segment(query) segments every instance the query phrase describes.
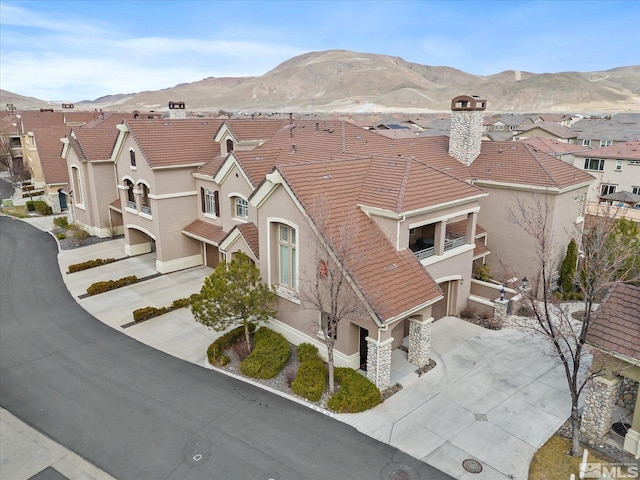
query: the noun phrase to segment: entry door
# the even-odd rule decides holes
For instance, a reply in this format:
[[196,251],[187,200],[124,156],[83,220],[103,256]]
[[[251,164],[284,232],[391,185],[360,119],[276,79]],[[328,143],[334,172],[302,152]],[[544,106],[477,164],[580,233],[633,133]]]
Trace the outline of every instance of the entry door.
[[368,330],[360,327],[360,344],[359,348],[360,356],[360,369],[366,371],[367,369],[367,359],[368,343],[366,340],[369,334]]

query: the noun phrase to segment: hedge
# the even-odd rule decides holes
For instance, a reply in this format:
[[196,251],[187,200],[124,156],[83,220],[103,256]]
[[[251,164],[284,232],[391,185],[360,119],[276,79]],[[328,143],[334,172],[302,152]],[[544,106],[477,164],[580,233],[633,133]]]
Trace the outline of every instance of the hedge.
[[320,398],[325,390],[328,373],[325,365],[318,353],[317,347],[307,343],[298,345],[297,353],[301,363],[298,369],[295,380],[291,384],[292,391],[296,394],[310,401],[317,402]]
[[329,409],[339,413],[356,413],[364,411],[378,405],[381,401],[381,394],[378,388],[368,379],[354,370],[349,368],[335,368],[335,380],[339,383],[340,387],[339,391],[332,396],[328,402]]
[[135,322],[139,322],[162,315],[174,310],[181,308],[185,308],[189,306],[193,300],[199,296],[199,294],[195,293],[188,297],[174,300],[169,307],[162,307],[158,308],[150,306],[140,308],[133,311],[133,317]]
[[115,258],[102,259],[98,258],[98,259],[86,261],[81,263],[69,265],[68,269],[70,273],[72,273],[100,266],[115,262]]
[[[223,366],[228,364],[230,360],[228,356],[223,353],[230,348],[242,338],[244,337],[244,326],[240,326],[226,333],[211,343],[207,350],[207,355],[209,362],[213,365],[218,365]],[[249,325],[249,331],[251,332],[255,331],[256,325],[251,323]]]
[[94,295],[126,286],[128,285],[135,284],[139,279],[134,275],[114,280],[102,281],[94,283],[87,288],[87,295]]
[[69,226],[67,217],[65,216],[58,216],[53,219],[53,224],[58,227],[65,229]]
[[276,376],[288,362],[291,352],[290,346],[286,339],[280,334],[263,326],[254,334],[254,349],[245,360],[240,363],[239,368],[242,373],[253,378],[268,379]]

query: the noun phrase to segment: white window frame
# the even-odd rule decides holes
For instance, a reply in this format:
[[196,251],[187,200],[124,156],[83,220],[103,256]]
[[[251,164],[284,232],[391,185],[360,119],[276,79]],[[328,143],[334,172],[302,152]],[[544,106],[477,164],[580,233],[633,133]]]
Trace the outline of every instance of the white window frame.
[[248,201],[242,197],[236,196],[234,199],[234,210],[236,218],[244,219],[248,219]]
[[589,139],[583,139],[582,146],[590,146],[591,144],[591,140]]
[[601,187],[601,191],[600,196],[606,195],[617,192],[617,185],[613,184],[602,184]]
[[[585,158],[584,169],[584,170],[597,171],[604,171],[604,167],[605,161],[604,159],[596,158]],[[596,161],[599,163],[598,164],[597,168],[592,168],[592,161]]]
[[[277,223],[277,246],[278,284],[283,287],[297,292],[298,286],[298,233],[296,228],[286,224],[281,223]],[[287,262],[285,267],[283,261],[283,252],[286,251]],[[286,279],[284,278],[283,273],[286,266]],[[282,236],[285,231],[286,235]]]
[[631,189],[632,193],[636,194],[640,194],[640,186],[632,186]]
[[613,143],[613,141],[611,140],[600,140],[600,147],[607,147],[612,145]]
[[504,129],[504,125],[494,125],[494,130],[497,131],[503,131]]
[[210,216],[216,218],[215,211],[216,213],[215,190],[209,189],[204,189],[205,195],[205,215]]
[[74,193],[74,205],[81,209],[85,209],[84,200],[84,194],[82,182],[82,178],[80,170],[77,166],[73,165],[71,168],[72,178]]
[[615,170],[617,172],[622,172],[623,160],[618,159],[617,161],[616,159],[616,163]]

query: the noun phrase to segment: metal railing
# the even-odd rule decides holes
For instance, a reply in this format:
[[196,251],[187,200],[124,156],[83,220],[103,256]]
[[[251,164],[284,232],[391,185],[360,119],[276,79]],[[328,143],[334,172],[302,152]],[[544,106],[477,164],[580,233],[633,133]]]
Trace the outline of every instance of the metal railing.
[[[449,239],[446,239],[444,243],[444,251],[446,251],[462,246],[466,244],[466,236],[456,236]],[[413,252],[415,256],[418,260],[422,260],[429,257],[435,255],[435,246],[424,249],[418,250]]]
[[137,210],[137,206],[135,201],[129,201],[128,199],[127,203],[127,207],[128,207],[134,210]]
[[151,207],[147,206],[142,206],[141,211],[143,213],[148,214],[146,215],[150,215],[152,214]]

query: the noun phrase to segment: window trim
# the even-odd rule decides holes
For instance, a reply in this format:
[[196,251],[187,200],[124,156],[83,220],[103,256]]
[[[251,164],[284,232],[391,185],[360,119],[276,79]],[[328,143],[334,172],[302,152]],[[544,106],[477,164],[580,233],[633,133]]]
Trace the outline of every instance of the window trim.
[[[244,198],[240,196],[234,196],[234,218],[243,220],[247,220],[249,216],[248,205],[248,201]],[[241,211],[239,214],[239,208],[246,213],[243,215]]]
[[74,193],[74,205],[81,209],[85,209],[84,192],[81,173],[79,167],[75,165],[72,165],[71,168],[72,177]]
[[132,148],[129,149],[130,161],[130,167],[132,170],[136,170],[137,169],[136,160],[136,153],[134,149]]
[[202,187],[201,188],[201,210],[203,214],[207,217],[212,218],[217,218],[220,216],[219,207],[219,191]]
[[622,171],[623,161],[624,160],[618,159],[617,158],[616,163],[615,170],[613,171],[620,172]]
[[591,146],[591,139],[583,139],[582,146]]
[[[601,186],[600,192],[600,196],[607,195],[612,193],[616,193],[618,185],[617,184],[613,184],[603,183]],[[612,188],[613,190],[610,189]],[[607,190],[606,192],[604,191]]]
[[[599,158],[586,157],[585,159],[584,166],[584,170],[593,171],[604,171],[605,159]],[[597,161],[598,163],[598,168],[592,168],[592,161]]]
[[613,141],[611,140],[600,140],[600,148],[607,147],[613,145]]

